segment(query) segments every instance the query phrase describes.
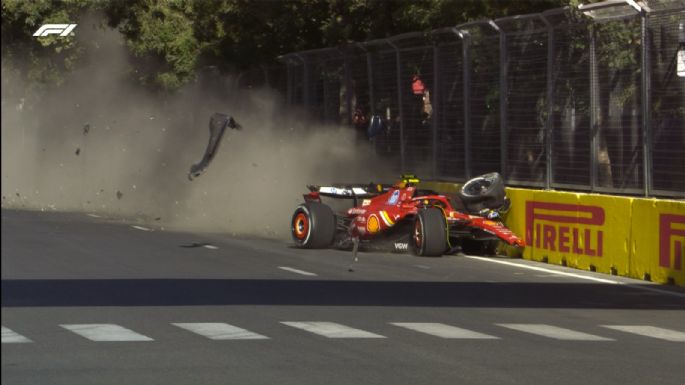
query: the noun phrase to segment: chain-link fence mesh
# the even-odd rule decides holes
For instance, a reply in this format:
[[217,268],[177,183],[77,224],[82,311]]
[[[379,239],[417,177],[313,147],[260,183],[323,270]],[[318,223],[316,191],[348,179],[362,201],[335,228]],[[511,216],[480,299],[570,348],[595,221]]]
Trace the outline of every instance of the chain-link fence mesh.
[[464,106],[464,38],[464,34],[456,30],[450,29],[434,33],[436,72],[439,76],[439,81],[435,82],[432,98],[433,117],[436,133],[436,147],[434,152],[436,159],[436,176],[444,178],[461,180],[465,179],[465,154],[464,137],[465,133]]
[[[652,175],[653,191],[657,194],[667,194],[672,191],[685,192],[685,77],[678,77],[677,73],[678,69],[678,49],[685,50],[685,16],[682,10],[667,10],[648,18],[648,37],[650,46],[651,90],[650,120],[652,132]],[[683,28],[679,38],[679,27]]]
[[685,48],[685,7],[683,0],[655,0],[641,3],[609,1],[579,9],[567,7],[536,14],[473,22],[426,33],[413,33],[343,47],[289,54],[281,59],[287,70],[281,76],[289,104],[303,106],[312,117],[326,122],[353,125],[363,141],[370,122],[380,120],[383,130],[373,139],[378,154],[396,166],[396,170],[446,180],[461,181],[480,174],[498,170],[511,185],[654,196],[685,197],[685,77],[677,76],[678,51]]

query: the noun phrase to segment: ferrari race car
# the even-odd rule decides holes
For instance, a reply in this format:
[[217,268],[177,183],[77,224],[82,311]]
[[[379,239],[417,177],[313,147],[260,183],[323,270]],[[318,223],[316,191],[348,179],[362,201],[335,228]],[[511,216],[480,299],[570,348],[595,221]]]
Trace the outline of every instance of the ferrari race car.
[[[392,185],[354,185],[308,186],[310,192],[304,195],[304,202],[296,208],[291,221],[292,238],[297,246],[304,248],[352,248],[355,254],[359,246],[400,252],[411,251],[418,256],[438,256],[459,251],[464,242],[479,242],[487,247],[483,248],[493,254],[495,245],[500,241],[516,247],[525,247],[524,241],[518,237],[501,222],[501,214],[508,210],[510,203],[505,194],[504,184],[499,173],[490,173],[472,179],[465,183],[457,194],[444,194],[418,188],[419,180],[412,175],[403,175],[400,181]],[[352,200],[353,207],[337,213],[327,204],[323,203],[322,197]]]

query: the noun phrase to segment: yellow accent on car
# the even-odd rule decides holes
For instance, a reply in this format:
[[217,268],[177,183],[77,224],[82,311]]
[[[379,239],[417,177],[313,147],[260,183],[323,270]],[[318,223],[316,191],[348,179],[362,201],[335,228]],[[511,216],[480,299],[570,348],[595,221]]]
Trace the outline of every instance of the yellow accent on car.
[[380,211],[380,214],[385,223],[389,226],[393,226],[395,224],[391,217],[388,215],[386,211]]

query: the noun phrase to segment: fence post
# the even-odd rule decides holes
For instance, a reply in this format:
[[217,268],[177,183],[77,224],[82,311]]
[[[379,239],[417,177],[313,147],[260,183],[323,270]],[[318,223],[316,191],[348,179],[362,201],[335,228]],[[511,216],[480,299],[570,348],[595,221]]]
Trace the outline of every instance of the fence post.
[[360,44],[359,47],[365,52],[366,60],[367,72],[367,76],[369,92],[369,113],[370,117],[376,114],[375,97],[374,93],[373,70],[373,65],[371,53],[365,48]]
[[293,76],[291,67],[290,62],[288,59],[285,64],[286,64],[286,101],[288,106],[292,106],[293,102],[292,103],[293,95],[293,85],[292,76]]
[[402,173],[406,172],[405,171],[405,146],[404,123],[404,118],[402,100],[402,93],[401,70],[401,64],[400,51],[398,46],[394,44],[391,40],[386,40],[389,45],[395,50],[396,54],[396,66],[398,95],[398,109],[400,128],[400,168]]
[[352,101],[353,87],[353,83],[351,73],[350,65],[348,56],[344,50],[339,50],[337,51],[343,55],[344,70],[346,93],[346,97],[345,104],[346,102],[347,122],[348,125],[352,125],[353,121]]
[[504,181],[506,182],[508,177],[507,172],[508,128],[507,118],[508,94],[508,54],[506,44],[507,40],[505,31],[497,26],[495,22],[491,20],[490,24],[499,33],[500,41],[499,43],[500,53],[500,119],[500,172]]
[[471,171],[471,107],[470,102],[471,94],[470,51],[471,37],[468,31],[461,31],[461,35],[463,40],[462,48],[463,58],[463,87],[464,109],[464,156],[465,178],[467,180],[471,179],[472,174]]
[[591,191],[596,191],[598,179],[598,163],[598,148],[599,144],[598,139],[599,130],[597,112],[598,114],[598,88],[597,69],[596,46],[596,32],[594,26],[590,26],[590,44],[589,61],[590,83],[590,156],[590,185]]
[[641,14],[641,65],[642,69],[641,74],[642,129],[643,147],[643,172],[644,196],[650,196],[653,188],[652,181],[652,131],[650,115],[651,97],[651,74],[648,30],[648,20],[647,13],[643,10]]
[[439,64],[439,52],[434,41],[433,46],[433,70],[434,74],[433,85],[433,94],[429,96],[431,97],[432,114],[431,118],[432,126],[432,167],[431,165],[432,177],[435,179],[437,175],[437,164],[438,142],[438,122],[440,110],[439,108],[439,97],[438,87],[440,79],[439,72],[440,69]]
[[546,165],[545,188],[549,190],[551,187],[553,175],[553,148],[552,141],[554,133],[554,76],[553,76],[555,52],[554,48],[554,28],[544,15],[540,14],[539,16],[546,26],[548,31],[547,84],[547,119],[545,127]]
[[299,54],[295,54],[296,57],[302,61],[303,65],[303,106],[305,110],[309,115],[310,111],[310,101],[309,78],[309,70],[307,62],[303,56]]

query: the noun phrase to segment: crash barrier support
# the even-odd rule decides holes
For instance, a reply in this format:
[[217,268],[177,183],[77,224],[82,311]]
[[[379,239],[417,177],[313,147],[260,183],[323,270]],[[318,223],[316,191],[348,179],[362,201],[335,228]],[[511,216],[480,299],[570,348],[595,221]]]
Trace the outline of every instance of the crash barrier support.
[[[654,199],[516,188],[507,188],[507,195],[513,204],[505,217],[505,223],[513,232],[525,240],[526,246],[522,254],[522,258],[608,274],[628,277],[665,284],[685,286],[685,201],[677,200]],[[459,184],[438,182],[422,182],[420,187],[445,192],[457,192]],[[514,249],[506,248],[507,254],[514,255]]]

